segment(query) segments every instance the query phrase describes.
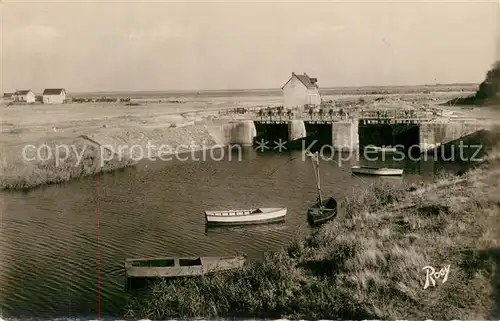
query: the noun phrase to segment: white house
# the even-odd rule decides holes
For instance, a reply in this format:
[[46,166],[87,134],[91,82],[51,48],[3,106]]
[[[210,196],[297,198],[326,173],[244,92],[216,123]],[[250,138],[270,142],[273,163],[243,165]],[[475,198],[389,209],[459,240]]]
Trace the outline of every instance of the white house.
[[66,94],[65,89],[61,88],[56,88],[58,89],[45,89],[43,92],[43,103],[46,104],[63,104],[66,98]]
[[318,90],[317,82],[317,78],[310,78],[305,72],[303,75],[299,75],[292,72],[292,76],[285,84],[281,89],[282,89],[284,97],[284,107],[288,109],[295,107],[302,107],[305,105],[319,105],[321,102],[321,97]]
[[35,94],[29,89],[27,90],[16,90],[16,91],[13,96],[12,95],[14,101],[18,102],[33,103],[35,102]]

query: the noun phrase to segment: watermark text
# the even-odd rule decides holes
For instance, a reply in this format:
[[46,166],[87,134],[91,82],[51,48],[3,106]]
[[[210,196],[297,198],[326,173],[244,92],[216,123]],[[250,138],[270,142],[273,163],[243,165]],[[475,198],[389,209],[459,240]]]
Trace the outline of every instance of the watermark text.
[[434,267],[430,266],[425,266],[423,269],[426,273],[425,281],[424,286],[424,290],[427,289],[430,285],[435,286],[436,286],[436,280],[442,279],[442,284],[443,284],[448,280],[448,276],[450,271],[450,265],[448,265],[441,268],[438,272]]

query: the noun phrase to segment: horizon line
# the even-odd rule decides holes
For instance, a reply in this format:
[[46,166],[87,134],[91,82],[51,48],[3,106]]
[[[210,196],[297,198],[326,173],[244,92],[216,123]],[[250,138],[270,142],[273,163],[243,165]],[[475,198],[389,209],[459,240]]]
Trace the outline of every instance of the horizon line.
[[[244,88],[226,89],[220,88],[222,89],[179,89],[157,90],[129,90],[125,89],[117,90],[81,91],[72,92],[65,89],[66,93],[75,94],[102,94],[109,93],[107,94],[126,93],[178,93],[185,92],[183,93],[204,92],[228,92],[232,91],[236,92],[241,91],[281,91],[281,88]],[[364,89],[375,88],[379,89],[388,88],[386,89],[395,88],[427,87],[459,86],[477,86],[481,83],[443,83],[429,84],[407,85],[377,85],[355,86],[339,86],[319,87],[319,91],[323,90],[354,89]],[[16,90],[3,92],[1,94],[10,93],[15,93]],[[19,90],[31,90],[30,88],[26,89],[16,89]]]

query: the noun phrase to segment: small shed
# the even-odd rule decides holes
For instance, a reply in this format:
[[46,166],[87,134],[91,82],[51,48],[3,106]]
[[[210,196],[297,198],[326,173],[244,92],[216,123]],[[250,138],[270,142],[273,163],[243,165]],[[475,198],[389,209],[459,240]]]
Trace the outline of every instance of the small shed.
[[43,103],[46,104],[63,104],[65,101],[66,97],[66,93],[65,89],[61,88],[49,88],[44,90],[42,95],[43,97]]

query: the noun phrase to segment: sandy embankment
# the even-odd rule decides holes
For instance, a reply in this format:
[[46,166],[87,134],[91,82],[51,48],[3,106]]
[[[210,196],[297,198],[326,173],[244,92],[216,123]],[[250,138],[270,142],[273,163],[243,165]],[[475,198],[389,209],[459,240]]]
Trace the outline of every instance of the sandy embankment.
[[145,108],[123,106],[111,107],[76,105],[65,106],[17,106],[4,109],[2,120],[1,159],[0,170],[1,176],[0,185],[1,189],[25,189],[51,183],[63,182],[75,178],[113,170],[136,164],[140,160],[207,148],[225,143],[221,131],[224,121],[216,125],[209,120],[214,117],[214,112],[196,115],[196,112],[188,118],[178,115],[175,111],[151,107]]

